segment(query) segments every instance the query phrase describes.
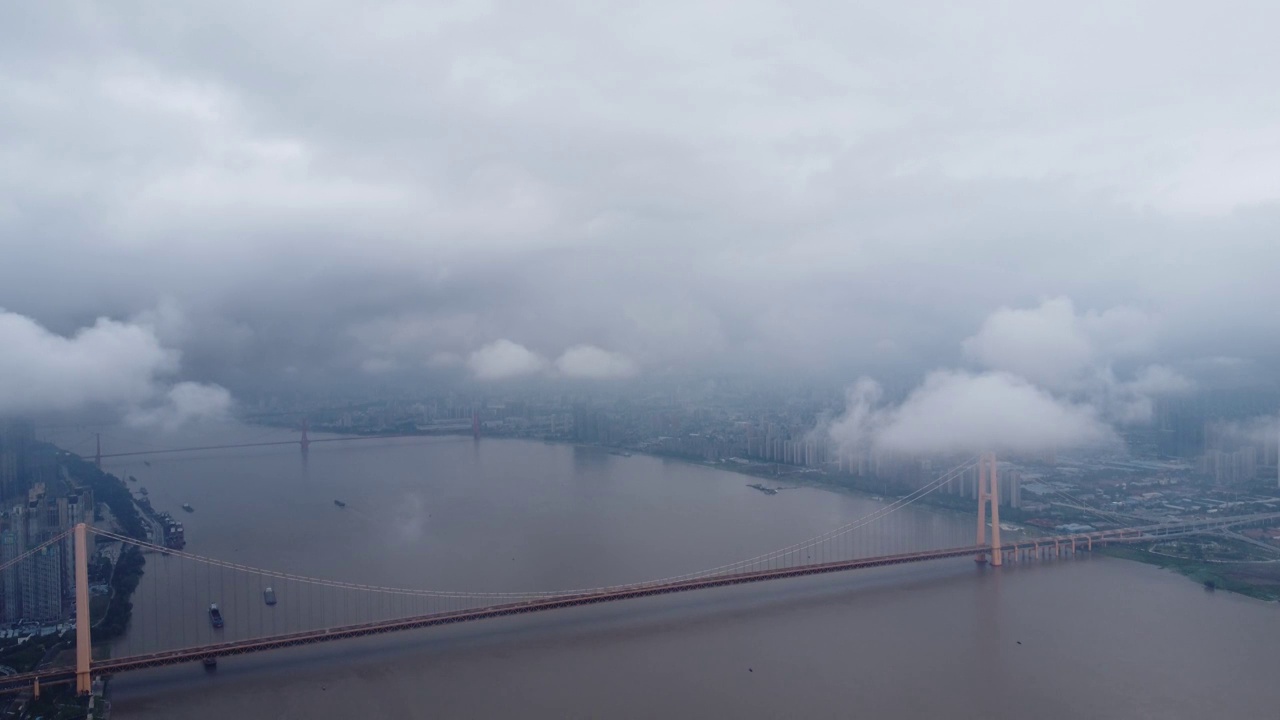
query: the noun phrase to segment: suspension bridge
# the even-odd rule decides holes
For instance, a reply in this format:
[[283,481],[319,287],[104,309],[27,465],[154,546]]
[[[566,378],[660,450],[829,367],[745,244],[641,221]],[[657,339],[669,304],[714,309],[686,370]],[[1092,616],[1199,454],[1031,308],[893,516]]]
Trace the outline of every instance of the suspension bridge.
[[413,433],[405,432],[383,433],[363,435],[344,435],[316,438],[309,437],[309,421],[304,417],[300,429],[300,435],[297,439],[235,442],[221,444],[172,448],[152,448],[103,453],[101,433],[94,433],[95,452],[93,457],[96,465],[101,468],[103,459],[128,458],[194,452],[261,447],[298,446],[305,452],[312,444],[331,443],[341,443],[399,438],[418,437],[435,432],[455,433],[468,432],[478,439],[481,434],[481,425],[478,413],[473,413],[470,419],[437,426],[426,431]]
[[[74,662],[54,663],[31,672],[0,677],[0,693],[32,690],[38,696],[41,686],[74,683],[77,693],[89,693],[94,678],[160,666],[198,661],[215,662],[218,658],[373,635],[728,586],[965,557],[993,566],[1086,552],[1108,545],[1152,541],[1277,522],[1280,512],[1218,517],[1004,541],[1000,534],[998,486],[995,456],[986,454],[952,469],[915,491],[821,535],[773,551],[696,572],[626,584],[555,591],[490,592],[369,585],[267,569],[171,549],[103,528],[81,524],[0,565],[0,577],[28,576],[49,567],[50,553],[69,559],[63,566],[70,577],[67,595],[74,598],[75,642]],[[128,632],[147,642],[144,647],[111,657],[94,658],[94,626],[90,614],[90,560],[104,552],[118,558],[129,552],[144,553],[155,601],[151,615],[134,616]],[[907,547],[888,553],[873,539],[888,518],[953,482],[977,466],[979,511],[975,543],[949,547]]]

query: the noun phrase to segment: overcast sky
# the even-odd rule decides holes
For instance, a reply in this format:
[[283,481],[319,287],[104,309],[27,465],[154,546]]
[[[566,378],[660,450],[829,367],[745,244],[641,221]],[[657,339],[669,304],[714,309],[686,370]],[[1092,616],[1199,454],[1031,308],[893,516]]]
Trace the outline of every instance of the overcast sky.
[[835,379],[905,376],[941,389],[967,373],[1060,396],[1088,397],[1099,418],[1140,415],[1145,390],[1269,376],[1280,350],[1280,49],[1280,5],[1272,2],[942,3],[882,2],[331,2],[109,3],[43,1],[0,4],[0,370],[9,381],[0,405],[11,411],[123,400],[224,402],[218,392],[295,379],[582,377],[596,381],[716,370]]

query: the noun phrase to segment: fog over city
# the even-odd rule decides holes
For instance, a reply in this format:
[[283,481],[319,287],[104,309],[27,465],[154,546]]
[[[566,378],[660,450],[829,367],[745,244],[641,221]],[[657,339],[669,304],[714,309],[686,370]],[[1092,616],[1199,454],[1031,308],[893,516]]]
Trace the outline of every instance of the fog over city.
[[0,717],[165,720],[469,717],[1277,718],[1280,580],[1280,1],[1113,0],[1099,3],[781,0],[692,1],[310,0],[187,2],[0,0]]
[[[1155,400],[1208,387],[1271,383],[1279,352],[1280,110],[1273,86],[1280,9],[1266,3],[1111,3],[1101,9],[980,3],[960,9],[907,3],[867,7],[825,2],[647,3],[641,8],[586,8],[568,3],[373,4],[228,2],[204,7],[46,2],[0,8],[0,349],[0,415],[110,409],[135,423],[167,426],[231,410],[236,396],[265,388],[404,387],[416,384],[609,383],[728,374],[762,380],[802,378],[848,388],[848,409],[822,430],[841,442],[949,450],[1001,441],[1012,449],[1116,442],[1116,429],[1150,420]],[[875,382],[904,390],[890,402]]]

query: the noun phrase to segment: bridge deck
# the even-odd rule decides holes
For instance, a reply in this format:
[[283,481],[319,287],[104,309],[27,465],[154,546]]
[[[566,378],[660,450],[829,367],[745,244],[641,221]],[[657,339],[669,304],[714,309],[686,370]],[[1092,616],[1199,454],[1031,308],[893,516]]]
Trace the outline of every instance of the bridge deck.
[[[986,554],[992,550],[987,544],[732,574],[551,597],[465,610],[343,626],[96,661],[90,667],[94,675],[144,669],[218,657],[223,657],[372,635],[660,595],[774,580]],[[1089,546],[1148,541],[1163,537],[1252,522],[1278,519],[1280,513],[1266,514],[1059,536],[1037,537],[1002,544],[1001,551],[1006,554],[1055,546],[1075,546],[1077,550]],[[48,668],[39,671],[0,677],[0,692],[10,692],[28,687],[38,678],[43,685],[74,681],[73,668]]]

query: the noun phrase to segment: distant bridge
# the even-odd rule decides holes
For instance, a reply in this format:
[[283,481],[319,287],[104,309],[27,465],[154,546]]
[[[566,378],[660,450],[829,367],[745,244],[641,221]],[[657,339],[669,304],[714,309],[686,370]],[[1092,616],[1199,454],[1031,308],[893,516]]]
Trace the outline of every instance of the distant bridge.
[[[405,432],[365,435],[346,435],[313,439],[309,437],[309,426],[304,422],[298,440],[284,440],[244,442],[174,448],[151,449],[108,453],[103,453],[100,433],[95,436],[94,462],[100,469],[103,459],[149,456],[190,452],[222,450],[243,448],[281,446],[299,446],[305,453],[312,444],[361,441],[400,438],[423,437],[431,433],[427,431],[411,433]],[[469,430],[475,437],[479,437],[480,429],[478,418],[474,417],[467,426],[461,422],[439,427],[439,431],[457,432],[461,430]]]

